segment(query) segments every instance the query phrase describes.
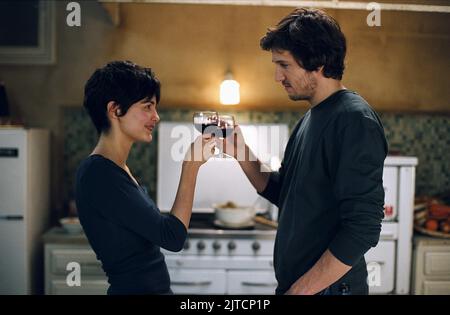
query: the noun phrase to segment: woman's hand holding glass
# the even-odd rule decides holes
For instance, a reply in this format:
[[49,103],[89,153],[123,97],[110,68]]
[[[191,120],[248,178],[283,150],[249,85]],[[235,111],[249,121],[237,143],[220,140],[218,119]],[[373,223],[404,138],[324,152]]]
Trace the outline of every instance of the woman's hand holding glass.
[[217,144],[216,137],[211,134],[202,134],[195,139],[191,144],[186,154],[184,159],[184,163],[188,163],[199,167],[205,163],[214,155],[216,146]]

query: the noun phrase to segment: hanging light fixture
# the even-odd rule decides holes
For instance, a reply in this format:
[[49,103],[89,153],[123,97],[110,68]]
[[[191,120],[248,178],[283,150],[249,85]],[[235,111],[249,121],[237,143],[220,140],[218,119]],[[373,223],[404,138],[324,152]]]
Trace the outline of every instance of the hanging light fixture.
[[234,80],[232,75],[230,71],[228,71],[225,76],[225,80],[221,83],[220,88],[220,103],[224,105],[234,105],[239,104],[240,100],[240,92],[239,90],[240,86],[238,82]]

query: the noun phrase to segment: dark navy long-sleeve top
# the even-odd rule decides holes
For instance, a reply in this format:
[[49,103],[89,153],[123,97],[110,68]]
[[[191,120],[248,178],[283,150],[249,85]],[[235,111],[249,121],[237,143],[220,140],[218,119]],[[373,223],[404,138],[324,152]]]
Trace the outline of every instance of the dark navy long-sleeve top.
[[187,237],[187,230],[181,221],[175,216],[162,214],[142,186],[138,186],[126,171],[110,160],[100,155],[91,155],[80,163],[76,177],[76,201],[79,218],[90,244],[101,262],[110,284],[108,294],[163,294],[170,293],[170,280],[167,267],[160,247],[172,251],[180,251]]

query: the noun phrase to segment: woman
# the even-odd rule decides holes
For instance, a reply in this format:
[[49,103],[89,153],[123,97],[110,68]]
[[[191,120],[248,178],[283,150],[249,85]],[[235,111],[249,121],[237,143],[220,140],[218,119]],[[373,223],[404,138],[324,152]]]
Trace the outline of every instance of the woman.
[[[196,178],[199,168],[210,157],[215,145],[215,138],[200,137],[192,144],[183,163],[178,191],[170,214],[166,215],[161,214],[156,205],[132,174],[126,163],[132,145],[136,142],[152,142],[152,132],[159,120],[156,107],[160,99],[160,83],[150,69],[146,69],[127,61],[116,61],[96,70],[86,84],[84,104],[99,135],[99,141],[90,156],[83,160],[78,169],[76,181],[76,200],[80,221],[91,245],[102,265],[110,284],[107,294],[171,294],[169,274],[160,247],[173,251],[179,251],[184,244],[191,215]],[[193,148],[198,146],[204,150],[199,161],[193,160]]]

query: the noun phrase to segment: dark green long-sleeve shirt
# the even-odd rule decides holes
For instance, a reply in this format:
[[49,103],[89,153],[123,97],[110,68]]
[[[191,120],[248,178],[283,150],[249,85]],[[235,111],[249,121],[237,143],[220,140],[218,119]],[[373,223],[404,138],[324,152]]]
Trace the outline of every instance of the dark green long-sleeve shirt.
[[384,161],[387,154],[387,145],[381,121],[363,98],[356,93],[348,90],[340,90],[308,111],[301,119],[294,129],[288,143],[280,170],[271,174],[267,186],[261,194],[280,208],[279,222],[274,251],[274,265],[278,284],[277,293],[281,294],[288,290],[293,283],[313,266],[327,249],[338,259],[345,264],[353,266],[352,270],[343,277],[353,293],[363,293],[367,272],[363,255],[378,243],[383,216],[384,192],[382,181]]

